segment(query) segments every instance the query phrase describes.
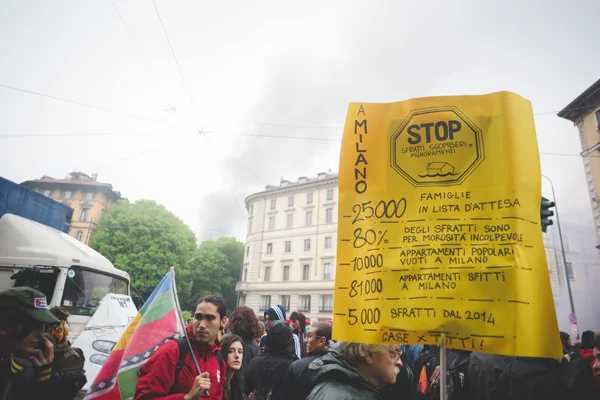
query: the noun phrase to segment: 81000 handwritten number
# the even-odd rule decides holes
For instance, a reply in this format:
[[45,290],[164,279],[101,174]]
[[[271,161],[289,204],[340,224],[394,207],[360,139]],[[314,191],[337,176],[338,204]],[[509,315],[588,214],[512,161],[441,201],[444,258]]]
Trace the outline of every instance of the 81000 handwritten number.
[[358,295],[366,295],[376,293],[381,293],[383,290],[383,283],[382,279],[368,279],[366,280],[359,280],[361,281],[353,280],[351,283],[349,294],[350,297],[354,297]]
[[405,197],[398,200],[393,200],[387,201],[383,200],[379,201],[375,207],[371,206],[372,201],[365,202],[361,204],[355,204],[353,207],[353,213],[355,213],[353,224],[360,221],[371,218],[376,218],[381,219],[385,218],[390,219],[394,218],[398,219],[402,217],[406,211],[407,205]]

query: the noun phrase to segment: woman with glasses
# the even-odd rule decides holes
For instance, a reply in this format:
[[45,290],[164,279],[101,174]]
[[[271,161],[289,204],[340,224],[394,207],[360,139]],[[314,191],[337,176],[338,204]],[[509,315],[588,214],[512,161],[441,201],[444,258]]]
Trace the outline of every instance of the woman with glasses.
[[397,345],[376,345],[348,342],[339,342],[336,348],[321,358],[314,361],[309,367],[309,373],[313,375],[315,386],[307,400],[317,400],[350,398],[358,400],[367,399],[380,399],[380,391],[387,386],[395,384],[397,376],[402,366],[400,359],[401,353]]

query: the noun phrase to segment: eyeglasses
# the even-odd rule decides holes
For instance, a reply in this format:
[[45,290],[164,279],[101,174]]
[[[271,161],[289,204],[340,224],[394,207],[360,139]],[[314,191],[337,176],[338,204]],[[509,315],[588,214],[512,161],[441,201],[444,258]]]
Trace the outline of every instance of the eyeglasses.
[[395,363],[401,358],[402,352],[398,350],[389,349],[388,351],[393,362]]

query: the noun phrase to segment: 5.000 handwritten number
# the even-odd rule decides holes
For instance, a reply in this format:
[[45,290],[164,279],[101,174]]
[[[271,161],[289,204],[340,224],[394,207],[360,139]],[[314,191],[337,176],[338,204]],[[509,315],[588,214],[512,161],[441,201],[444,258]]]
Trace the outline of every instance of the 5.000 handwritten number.
[[349,296],[352,297],[365,294],[366,295],[376,293],[381,293],[383,289],[383,284],[382,279],[369,279],[365,280],[359,280],[361,281],[354,280],[351,282],[351,286],[349,292]]
[[374,217],[379,219],[386,218],[390,219],[393,218],[402,218],[406,210],[407,206],[405,197],[398,200],[393,200],[387,201],[383,200],[379,201],[375,207],[371,206],[372,201],[365,202],[361,204],[355,204],[353,207],[353,213],[355,213],[353,223]]
[[359,310],[350,308],[348,311],[349,325],[353,326],[360,322],[362,325],[369,324],[375,324],[379,323],[381,313],[379,308],[367,309],[363,309]]

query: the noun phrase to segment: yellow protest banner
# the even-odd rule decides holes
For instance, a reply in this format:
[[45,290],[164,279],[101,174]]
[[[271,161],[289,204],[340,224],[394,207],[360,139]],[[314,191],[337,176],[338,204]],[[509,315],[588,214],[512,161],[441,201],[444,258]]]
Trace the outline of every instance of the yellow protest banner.
[[338,246],[333,329],[335,339],[368,343],[436,344],[442,336],[447,347],[508,355],[559,358],[562,354],[540,223],[541,171],[531,104],[525,99],[507,91],[487,95],[419,98],[388,104],[350,103],[340,152]]

